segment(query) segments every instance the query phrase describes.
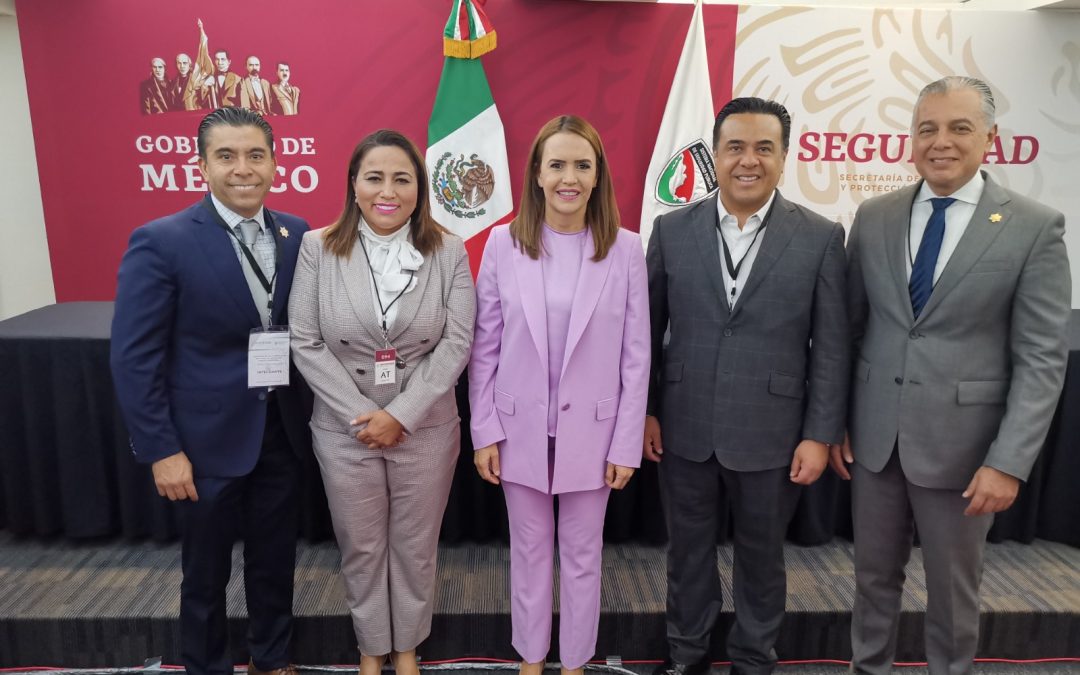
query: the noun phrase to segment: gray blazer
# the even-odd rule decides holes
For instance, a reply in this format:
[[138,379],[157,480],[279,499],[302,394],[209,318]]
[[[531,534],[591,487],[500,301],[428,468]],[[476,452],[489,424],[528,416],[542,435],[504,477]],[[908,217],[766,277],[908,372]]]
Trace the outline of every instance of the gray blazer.
[[[694,461],[703,461],[714,453],[723,466],[740,471],[757,471],[787,466],[798,443],[805,438],[836,444],[843,439],[849,372],[849,341],[844,303],[844,231],[841,226],[783,198],[778,192],[757,256],[735,309],[729,312],[724,286],[717,232],[717,196],[656,219],[647,252],[653,353],[648,413],[660,418],[664,449]],[[663,349],[666,330],[670,341]]]
[[304,234],[289,302],[292,357],[315,394],[312,427],[350,436],[358,430],[348,423],[358,415],[383,408],[411,432],[445,423],[458,416],[454,387],[470,355],[475,311],[475,293],[463,241],[454,235],[444,235],[444,246],[426,258],[417,273],[417,288],[401,297],[399,310],[388,337],[406,365],[397,371],[396,384],[374,384],[374,350],[383,348],[383,340],[372,298],[372,280],[365,256],[357,243],[350,258],[338,258],[324,249],[321,229]]
[[908,480],[925,488],[964,489],[979,466],[986,465],[1025,480],[1044,442],[1064,379],[1071,286],[1062,214],[1000,186],[985,174],[985,189],[965,233],[944,269],[919,319],[914,320],[908,289],[905,248],[912,204],[919,184],[867,201],[857,211],[848,248],[848,293],[855,348],[850,424],[852,447],[856,461],[875,473],[884,467],[898,441],[901,465]]

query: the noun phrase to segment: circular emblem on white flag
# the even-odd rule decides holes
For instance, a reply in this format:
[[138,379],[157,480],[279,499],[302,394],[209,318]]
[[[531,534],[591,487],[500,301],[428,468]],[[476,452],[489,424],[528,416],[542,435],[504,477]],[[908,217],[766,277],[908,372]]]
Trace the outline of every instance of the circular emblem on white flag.
[[668,206],[684,206],[701,200],[713,193],[718,187],[714,161],[710,148],[703,140],[697,139],[681,149],[670,158],[657,179],[654,194],[656,201]]

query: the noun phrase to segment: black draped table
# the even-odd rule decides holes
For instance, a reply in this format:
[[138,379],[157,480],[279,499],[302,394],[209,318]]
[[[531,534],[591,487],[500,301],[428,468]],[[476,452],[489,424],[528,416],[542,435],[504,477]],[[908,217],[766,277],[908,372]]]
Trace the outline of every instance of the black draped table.
[[[0,322],[0,527],[24,536],[59,536],[76,539],[112,536],[170,541],[179,535],[171,504],[157,495],[148,466],[137,464],[132,458],[124,425],[113,393],[108,361],[108,344],[113,305],[109,302],[78,302],[49,306]],[[1044,452],[1013,508],[997,517],[990,540],[1014,539],[1026,542],[1038,537],[1080,546],[1080,416],[1068,411],[1080,411],[1080,311],[1073,312],[1070,328],[1070,352],[1065,387]],[[465,433],[442,530],[443,543],[507,539],[505,508],[499,489],[481,481],[473,468],[469,436]],[[626,489],[611,497],[605,529],[605,540],[659,543],[666,539],[655,464],[647,463]],[[849,487],[828,470],[822,479],[805,491],[789,531],[790,541],[806,545],[824,543],[836,535],[851,538]],[[312,541],[331,537],[329,516],[316,462],[311,456],[305,465],[301,509],[301,535]],[[464,430],[469,427],[465,382],[457,388]]]

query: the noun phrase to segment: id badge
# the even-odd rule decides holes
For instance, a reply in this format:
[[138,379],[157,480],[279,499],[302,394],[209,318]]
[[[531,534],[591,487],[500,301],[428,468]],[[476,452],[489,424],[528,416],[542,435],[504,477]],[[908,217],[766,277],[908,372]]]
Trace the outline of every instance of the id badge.
[[375,351],[375,385],[392,384],[396,382],[396,370],[397,356],[395,348],[389,348]]
[[288,327],[271,325],[265,329],[261,328],[253,329],[249,335],[248,358],[248,388],[254,388],[289,386],[289,372],[290,344]]

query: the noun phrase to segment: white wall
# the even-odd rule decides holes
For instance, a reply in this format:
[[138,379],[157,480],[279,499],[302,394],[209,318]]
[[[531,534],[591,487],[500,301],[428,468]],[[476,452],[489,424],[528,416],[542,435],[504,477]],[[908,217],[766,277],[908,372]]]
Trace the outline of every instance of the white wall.
[[14,0],[3,0],[0,4],[0,76],[0,210],[0,320],[55,302],[55,296],[44,224],[40,187],[30,117],[22,55],[13,4]]

